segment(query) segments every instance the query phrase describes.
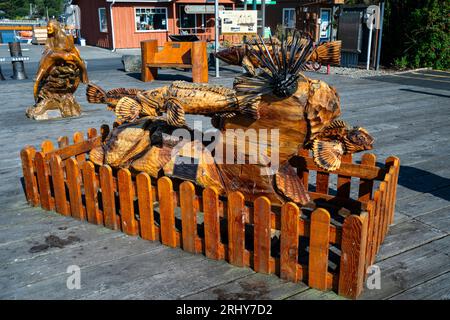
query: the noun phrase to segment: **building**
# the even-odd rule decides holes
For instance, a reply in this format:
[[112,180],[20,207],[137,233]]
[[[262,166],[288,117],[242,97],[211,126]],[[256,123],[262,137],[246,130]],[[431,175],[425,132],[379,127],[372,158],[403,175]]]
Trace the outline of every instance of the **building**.
[[[87,44],[107,48],[140,48],[140,42],[144,40],[157,39],[160,46],[170,39],[167,37],[171,34],[196,34],[202,40],[214,40],[214,13],[202,14],[186,14],[186,5],[211,5],[211,1],[205,0],[143,0],[135,1],[113,0],[73,0],[72,4],[80,6],[81,15],[81,37],[86,39]],[[220,0],[219,4],[226,9],[235,9],[237,5],[243,6],[241,0]]]

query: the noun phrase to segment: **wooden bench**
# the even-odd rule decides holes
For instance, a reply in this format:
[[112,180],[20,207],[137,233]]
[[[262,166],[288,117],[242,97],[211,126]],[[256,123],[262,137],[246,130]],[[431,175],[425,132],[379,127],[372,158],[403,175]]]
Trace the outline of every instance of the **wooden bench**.
[[175,67],[192,69],[192,74],[193,82],[200,83],[208,83],[208,66],[206,48],[206,42],[202,41],[190,42],[166,42],[160,52],[158,49],[157,40],[141,41],[142,67],[142,73],[141,77],[142,81],[146,82],[155,80],[158,72],[158,68],[170,68]]

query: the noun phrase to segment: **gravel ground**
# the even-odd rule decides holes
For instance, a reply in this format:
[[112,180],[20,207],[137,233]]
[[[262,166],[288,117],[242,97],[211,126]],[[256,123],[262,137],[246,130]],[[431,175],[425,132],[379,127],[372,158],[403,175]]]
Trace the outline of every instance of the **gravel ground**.
[[[362,78],[376,76],[380,76],[392,74],[399,72],[391,69],[369,70],[357,68],[337,67],[330,66],[330,74],[344,75],[353,78]],[[322,66],[318,73],[322,73],[326,74],[327,72],[327,68],[326,66]]]

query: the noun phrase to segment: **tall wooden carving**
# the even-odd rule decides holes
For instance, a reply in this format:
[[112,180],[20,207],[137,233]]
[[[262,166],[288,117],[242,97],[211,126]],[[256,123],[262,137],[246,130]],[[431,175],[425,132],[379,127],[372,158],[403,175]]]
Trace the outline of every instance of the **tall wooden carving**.
[[49,20],[47,27],[48,39],[42,56],[36,76],[33,93],[34,93],[35,105],[27,109],[26,114],[29,118],[40,120],[52,118],[79,116],[81,113],[81,108],[73,95],[77,88],[80,82],[87,83],[88,79],[87,70],[78,50],[74,44],[73,36],[66,35],[61,25],[55,20]]

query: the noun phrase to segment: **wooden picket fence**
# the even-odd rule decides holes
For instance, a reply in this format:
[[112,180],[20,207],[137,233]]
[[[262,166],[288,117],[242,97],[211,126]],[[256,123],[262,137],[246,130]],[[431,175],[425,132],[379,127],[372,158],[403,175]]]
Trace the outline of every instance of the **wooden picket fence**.
[[[374,263],[376,255],[393,219],[400,162],[397,157],[389,157],[382,168],[375,166],[376,157],[372,154],[364,154],[361,164],[352,163],[352,158],[347,156],[340,169],[332,173],[325,172],[316,166],[306,150],[290,161],[307,186],[312,172],[316,172],[315,189],[310,185],[309,192],[315,204],[308,208],[299,208],[296,204],[289,202],[280,207],[273,206],[266,197],[257,198],[253,203],[246,201],[240,192],[229,193],[226,198],[219,196],[214,188],[200,189],[190,182],[162,177],[157,180],[150,178],[145,172],[134,175],[127,169],[114,170],[107,165],[98,167],[88,160],[87,153],[94,147],[100,145],[109,132],[109,126],[103,125],[99,136],[96,129],[89,129],[85,140],[81,132],[74,133],[72,145],[67,137],[59,137],[57,150],[51,141],[46,140],[41,145],[41,152],[28,145],[21,152],[26,199],[31,205],[117,230],[133,236],[139,235],[142,239],[158,241],[170,247],[180,247],[187,252],[202,253],[212,259],[225,260],[236,266],[253,268],[256,272],[279,275],[283,279],[295,282],[304,280],[310,287],[322,290],[334,290],[344,297],[356,298],[362,291],[368,267]],[[330,179],[333,174],[337,174],[337,195],[329,195]],[[358,199],[350,199],[352,178],[358,178]],[[380,185],[375,191],[374,183]]]

